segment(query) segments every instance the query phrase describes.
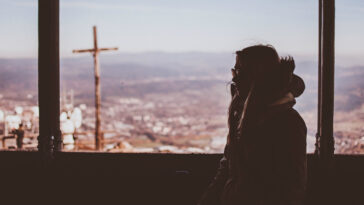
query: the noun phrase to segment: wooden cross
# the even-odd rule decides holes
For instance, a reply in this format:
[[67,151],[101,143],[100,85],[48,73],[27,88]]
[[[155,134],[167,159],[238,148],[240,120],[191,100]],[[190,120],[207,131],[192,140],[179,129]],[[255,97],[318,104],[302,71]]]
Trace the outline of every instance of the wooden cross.
[[100,109],[101,104],[100,93],[100,82],[99,61],[99,53],[102,51],[118,50],[118,48],[117,47],[111,48],[98,48],[96,26],[93,26],[94,44],[94,48],[91,49],[73,50],[73,53],[83,53],[88,52],[93,54],[94,62],[95,85],[95,115],[96,119],[95,130],[95,145],[97,150],[102,150],[103,146],[103,136],[100,129],[101,124]]

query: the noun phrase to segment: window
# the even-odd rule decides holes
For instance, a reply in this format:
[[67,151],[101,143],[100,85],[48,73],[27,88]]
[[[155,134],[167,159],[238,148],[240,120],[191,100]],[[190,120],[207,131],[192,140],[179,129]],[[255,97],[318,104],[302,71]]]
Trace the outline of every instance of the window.
[[363,127],[364,121],[364,85],[363,81],[364,73],[364,63],[363,56],[364,50],[363,46],[364,41],[363,39],[364,31],[361,26],[364,21],[364,14],[363,12],[364,6],[363,2],[350,0],[348,1],[337,1],[336,12],[336,56],[335,91],[335,106],[334,125],[335,149],[335,153],[342,154],[364,154],[364,131]]
[[[39,130],[38,124],[39,108],[38,110],[37,67],[37,0],[22,1],[18,0],[5,0],[0,2],[0,27],[2,28],[0,34],[0,129],[0,149],[20,149],[35,150],[37,146],[37,138]],[[24,131],[24,138],[20,137],[22,136],[20,129]]]
[[[73,54],[72,49],[87,49],[93,47],[92,25],[97,25],[99,47],[120,47],[118,52],[100,53],[101,89],[101,128],[104,139],[103,151],[128,152],[222,152],[226,141],[227,127],[227,107],[230,99],[228,85],[230,78],[230,69],[234,64],[234,51],[253,44],[261,43],[274,45],[281,56],[292,55],[296,61],[296,72],[305,80],[307,88],[304,94],[298,100],[296,107],[301,113],[308,126],[308,151],[313,153],[315,140],[317,111],[317,2],[267,1],[212,1],[208,3],[201,1],[168,2],[164,1],[136,1],[122,2],[114,0],[75,1],[61,0],[61,37],[61,124],[65,138],[70,138],[69,150],[94,150],[95,125],[93,60],[91,54]],[[77,115],[79,121],[73,119]]]

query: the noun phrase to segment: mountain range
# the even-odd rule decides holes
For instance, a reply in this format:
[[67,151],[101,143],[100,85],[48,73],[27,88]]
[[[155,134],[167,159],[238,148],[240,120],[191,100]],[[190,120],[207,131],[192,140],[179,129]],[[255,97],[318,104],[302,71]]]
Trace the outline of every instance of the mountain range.
[[[235,53],[203,53],[197,52],[175,53],[150,52],[148,53],[121,53],[110,55],[101,55],[100,59],[101,65],[101,75],[102,97],[107,98],[111,96],[137,96],[141,97],[147,93],[159,93],[177,92],[184,89],[207,89],[212,86],[227,86],[230,80],[230,70],[234,65]],[[27,99],[28,94],[33,95],[36,102],[37,90],[37,59],[0,59],[0,93],[5,98]],[[78,57],[61,59],[60,73],[61,79],[61,89],[73,89],[75,93],[75,98],[91,103],[93,102],[93,61],[91,55],[82,55]],[[339,110],[350,110],[360,107],[364,102],[364,66],[352,66],[344,67],[336,67],[335,88],[335,108]],[[306,84],[306,90],[301,99],[302,109],[315,109],[317,100],[317,62],[305,59],[296,59],[296,73],[304,79]]]

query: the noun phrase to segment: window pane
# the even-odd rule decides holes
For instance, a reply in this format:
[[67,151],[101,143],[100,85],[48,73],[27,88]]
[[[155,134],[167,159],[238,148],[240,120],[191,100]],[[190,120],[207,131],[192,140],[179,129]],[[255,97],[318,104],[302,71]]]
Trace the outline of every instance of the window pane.
[[[91,54],[73,54],[71,50],[93,48],[92,26],[97,25],[99,47],[119,47],[119,51],[101,52],[100,58],[102,105],[101,111],[102,129],[105,133],[105,142],[104,151],[149,152],[222,152],[226,141],[227,129],[227,111],[230,98],[228,83],[231,79],[230,69],[235,63],[235,51],[257,43],[272,44],[282,56],[291,55],[296,59],[296,72],[305,80],[307,88],[304,94],[298,98],[296,108],[300,111],[308,126],[308,151],[312,152],[314,148],[314,136],[316,132],[317,97],[317,1],[311,1],[266,0],[258,1],[199,1],[128,1],[106,0],[81,1],[61,0],[61,84],[63,96],[63,121],[77,138],[75,142],[71,133],[68,137],[70,142],[69,150],[83,150],[94,149],[94,131],[95,126],[93,58]],[[82,122],[77,130],[72,124],[72,114],[77,109],[82,115]]]
[[364,62],[363,58],[364,48],[364,42],[363,38],[364,34],[364,30],[362,26],[364,22],[364,2],[360,1],[351,0],[347,1],[337,1],[336,10],[336,50],[335,107],[334,123],[335,149],[335,153],[350,154],[364,154],[364,131],[363,127],[364,123]]
[[37,0],[31,0],[24,1],[18,0],[4,0],[0,2],[0,27],[2,28],[0,34],[0,129],[0,136],[3,140],[0,141],[0,149],[16,149],[22,147],[22,149],[33,150],[37,149],[38,124],[39,108],[38,110],[37,83],[37,4]]

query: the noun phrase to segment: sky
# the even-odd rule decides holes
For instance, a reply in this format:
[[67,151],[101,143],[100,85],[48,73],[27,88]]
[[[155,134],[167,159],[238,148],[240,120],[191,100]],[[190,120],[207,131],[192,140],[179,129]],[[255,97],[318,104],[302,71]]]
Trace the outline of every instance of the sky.
[[[152,51],[173,52],[188,52],[192,51],[211,52],[233,52],[244,47],[259,43],[274,45],[279,52],[284,54],[317,56],[318,28],[318,0],[312,0],[182,0],[60,0],[60,35],[61,57],[73,57],[72,50],[77,49],[90,48],[92,44],[92,26],[97,24],[100,47],[119,47],[119,52],[148,52]],[[0,58],[14,58],[37,57],[37,0],[0,0]],[[336,0],[336,54],[342,56],[364,62],[364,45],[364,0]]]

